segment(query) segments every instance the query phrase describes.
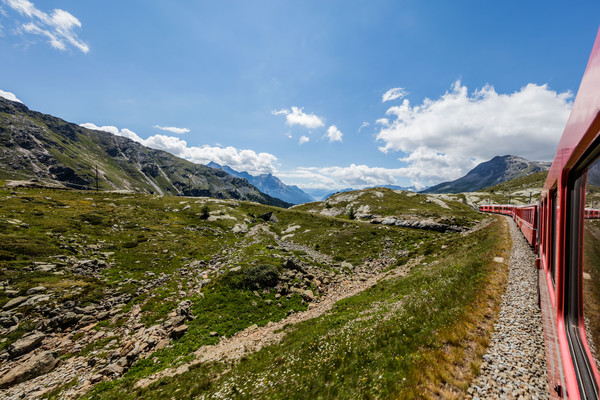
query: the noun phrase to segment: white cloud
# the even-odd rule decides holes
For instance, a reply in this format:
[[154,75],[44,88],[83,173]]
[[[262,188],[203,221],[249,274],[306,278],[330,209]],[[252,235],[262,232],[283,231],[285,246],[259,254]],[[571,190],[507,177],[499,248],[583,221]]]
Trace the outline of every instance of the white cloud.
[[119,129],[114,126],[97,126],[91,122],[79,125],[89,129],[105,131],[120,136],[126,137],[140,143],[145,146],[156,149],[166,151],[174,155],[195,163],[208,164],[211,160],[222,165],[226,165],[234,169],[242,171],[246,171],[252,174],[271,173],[276,172],[277,157],[269,153],[256,153],[255,151],[246,149],[240,150],[233,147],[215,147],[206,145],[200,147],[192,146],[188,146],[186,141],[176,137],[163,135],[153,135],[144,140],[134,132],[128,129]]
[[357,132],[360,133],[362,129],[363,129],[370,126],[370,123],[366,121],[364,121],[359,128]]
[[334,190],[351,187],[357,189],[366,187],[388,185],[397,185],[400,178],[404,177],[405,172],[404,168],[393,169],[380,167],[372,167],[365,165],[361,165],[351,164],[350,166],[342,167],[338,166],[324,167],[301,167],[290,172],[280,171],[277,176],[284,179],[286,183],[293,184],[305,188],[324,188]]
[[378,120],[378,124],[382,125],[376,139],[384,144],[379,149],[384,153],[401,151],[405,154],[400,160],[409,164],[404,170],[416,186],[429,185],[460,177],[479,162],[488,160],[497,155],[513,154],[532,160],[551,160],[571,109],[573,95],[569,92],[558,93],[549,89],[547,85],[529,84],[512,94],[498,94],[493,87],[488,85],[469,94],[466,86],[457,81],[452,88],[437,100],[425,99],[421,105],[411,106],[408,100],[404,99],[401,105],[389,108],[386,113],[391,118]]
[[13,93],[0,90],[0,97],[2,97],[9,100],[21,103],[23,102],[17,98]]
[[403,98],[407,96],[409,94],[408,93],[405,89],[401,88],[392,88],[382,95],[382,103],[385,102],[395,100],[399,98]]
[[301,145],[305,143],[309,142],[310,139],[306,136],[301,136],[299,140],[299,145]]
[[329,140],[329,142],[332,142],[337,141],[342,142],[343,133],[334,125],[332,125],[328,128],[327,132],[327,136]]
[[44,36],[48,39],[52,47],[61,50],[66,50],[69,44],[86,54],[90,50],[86,43],[79,39],[74,29],[83,27],[81,22],[74,16],[68,12],[60,9],[54,9],[51,14],[46,13],[36,8],[34,4],[28,0],[3,0],[4,3],[23,17],[28,21],[20,23],[20,28],[27,33]]
[[272,111],[272,115],[286,115],[286,123],[291,126],[296,125],[304,126],[309,129],[319,128],[324,126],[324,119],[313,114],[307,114],[303,112],[303,108],[292,106],[291,111],[287,109],[276,110]]
[[120,130],[114,126],[97,126],[92,123],[85,123],[79,125],[83,127],[89,129],[103,131],[111,133],[114,135],[126,137],[137,142],[142,143],[145,141],[134,132],[130,130],[125,128]]
[[188,133],[191,131],[190,130],[186,128],[170,127],[166,127],[155,125],[154,128],[166,131],[177,134],[183,134]]

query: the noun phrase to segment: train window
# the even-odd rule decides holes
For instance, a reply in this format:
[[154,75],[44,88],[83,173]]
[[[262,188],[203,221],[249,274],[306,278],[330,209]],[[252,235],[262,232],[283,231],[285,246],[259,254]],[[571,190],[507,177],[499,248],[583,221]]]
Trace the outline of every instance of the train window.
[[588,339],[588,344],[594,358],[596,365],[600,367],[598,353],[600,342],[600,220],[594,217],[595,213],[593,212],[600,203],[600,160],[597,160],[588,170],[585,191],[585,208],[587,212],[584,219],[583,240],[582,278],[583,286],[583,315],[585,327],[585,332]]
[[551,234],[549,250],[550,262],[551,276],[553,284],[555,284],[556,278],[555,279],[556,268],[557,248],[556,250],[557,228],[557,211],[558,207],[557,194],[557,190],[554,190],[551,199],[551,204],[550,236]]
[[596,219],[593,211],[600,200],[600,159],[592,163],[587,163],[575,170],[576,176],[568,183],[568,219],[566,237],[566,252],[564,278],[566,331],[582,398],[598,398],[598,388],[594,371],[600,367],[600,220]]

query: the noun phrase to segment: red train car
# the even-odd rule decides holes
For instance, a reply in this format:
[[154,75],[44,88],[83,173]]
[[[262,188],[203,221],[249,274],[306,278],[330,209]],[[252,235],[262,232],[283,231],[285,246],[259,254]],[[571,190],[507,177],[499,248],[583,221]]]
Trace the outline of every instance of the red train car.
[[553,398],[588,399],[598,399],[600,391],[600,222],[600,211],[593,207],[600,199],[600,33],[597,38],[570,115],[542,192],[539,209],[540,220],[538,273],[539,277],[540,301],[544,318],[550,390]]
[[600,219],[600,209],[596,209],[586,208],[585,211],[585,219]]
[[517,206],[511,205],[479,205],[479,211],[508,215],[514,219],[527,240],[533,248],[537,251],[537,238],[538,226],[537,228],[538,220],[537,215],[538,205]]
[[539,204],[520,207],[508,205],[480,205],[480,211],[509,215],[514,218],[527,239],[538,253],[539,302],[543,315],[549,385],[552,398],[587,399],[600,399],[600,210],[594,207],[600,200],[600,36],[599,32],[568,121],[564,131],[541,195]]

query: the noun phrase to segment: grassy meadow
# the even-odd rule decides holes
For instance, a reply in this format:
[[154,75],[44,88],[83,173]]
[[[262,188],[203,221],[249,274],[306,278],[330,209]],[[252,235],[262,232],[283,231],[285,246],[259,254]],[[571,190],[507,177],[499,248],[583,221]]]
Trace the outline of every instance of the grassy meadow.
[[[345,211],[332,217],[315,212],[316,203],[285,209],[231,200],[21,188],[0,188],[0,302],[0,306],[36,287],[44,285],[50,295],[39,304],[19,308],[19,325],[0,332],[0,351],[30,331],[39,329],[47,310],[67,304],[82,308],[111,298],[119,299],[109,318],[96,322],[91,332],[104,334],[92,341],[85,332],[70,327],[64,332],[75,345],[60,358],[89,357],[108,364],[111,352],[120,347],[136,329],[147,329],[165,322],[182,301],[189,301],[192,315],[183,336],[171,338],[168,345],[137,361],[117,379],[103,379],[83,397],[96,399],[171,398],[362,398],[461,397],[478,366],[501,293],[506,265],[492,262],[493,256],[507,257],[506,226],[499,220],[470,233],[449,233],[374,224],[357,220]],[[383,260],[387,271],[404,268],[407,273],[382,281],[359,294],[340,301],[330,311],[314,319],[286,327],[283,341],[237,360],[196,364],[186,373],[162,379],[143,389],[134,384],[152,373],[190,362],[199,347],[210,345],[254,325],[261,327],[303,310],[326,294],[327,285],[350,279],[374,260]],[[366,209],[385,217],[432,219],[470,229],[484,218],[460,201],[431,202],[427,196],[369,189],[355,199],[333,203],[330,207]],[[317,277],[288,274],[290,290],[281,291],[285,260],[292,258]],[[58,385],[47,397],[60,399],[64,390],[83,383],[69,380]],[[75,266],[86,265],[86,260],[96,260],[97,269],[80,271]],[[310,289],[315,299],[308,299],[292,288]],[[272,211],[277,221],[266,222],[258,216]]]

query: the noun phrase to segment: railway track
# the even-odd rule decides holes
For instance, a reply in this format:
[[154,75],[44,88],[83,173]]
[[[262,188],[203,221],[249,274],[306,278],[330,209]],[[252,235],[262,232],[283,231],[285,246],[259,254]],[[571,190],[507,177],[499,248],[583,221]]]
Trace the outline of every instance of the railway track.
[[535,255],[514,221],[510,217],[505,217],[509,224],[513,243],[509,265],[509,280],[502,302],[490,344],[481,364],[481,375],[474,379],[468,391],[470,399],[549,399],[543,332],[542,317],[537,303]]

